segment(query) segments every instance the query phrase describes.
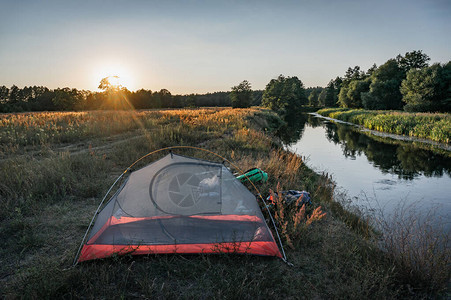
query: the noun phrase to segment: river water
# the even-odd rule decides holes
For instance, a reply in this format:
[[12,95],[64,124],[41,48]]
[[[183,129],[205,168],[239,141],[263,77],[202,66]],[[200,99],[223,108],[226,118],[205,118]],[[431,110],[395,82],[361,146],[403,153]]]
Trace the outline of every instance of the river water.
[[435,218],[445,222],[445,230],[449,231],[451,216],[451,154],[444,152],[440,153],[422,149],[412,143],[402,142],[365,133],[357,126],[335,122],[313,115],[304,114],[289,121],[288,125],[280,130],[279,135],[288,149],[304,157],[307,165],[318,172],[328,172],[336,183],[339,192],[344,192],[347,198],[353,205],[388,216],[401,205],[405,208],[410,207],[422,215],[433,212]]

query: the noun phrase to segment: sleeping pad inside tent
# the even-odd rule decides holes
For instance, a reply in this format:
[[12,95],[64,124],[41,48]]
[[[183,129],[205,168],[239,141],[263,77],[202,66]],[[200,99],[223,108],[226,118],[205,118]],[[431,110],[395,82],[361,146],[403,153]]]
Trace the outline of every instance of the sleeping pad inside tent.
[[78,261],[83,261],[110,256],[114,254],[193,253],[242,253],[281,257],[278,247],[265,221],[255,197],[223,164],[177,155],[171,153],[159,160],[131,173],[129,177],[103,208],[98,215],[79,256]]

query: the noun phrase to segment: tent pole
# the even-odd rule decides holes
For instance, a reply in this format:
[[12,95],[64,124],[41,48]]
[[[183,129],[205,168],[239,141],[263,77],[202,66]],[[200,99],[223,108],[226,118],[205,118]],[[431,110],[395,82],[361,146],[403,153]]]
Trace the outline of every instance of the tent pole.
[[292,264],[287,261],[287,259],[283,246],[278,230],[274,220],[266,202],[259,192],[260,199],[261,198],[271,220],[277,236],[283,256],[282,260],[289,265],[293,266]]
[[103,198],[97,209],[94,214],[93,218],[91,220],[90,224],[89,224],[84,236],[79,247],[73,262],[73,266],[76,266],[78,262],[78,258],[86,238],[91,227],[99,212],[99,211],[108,195],[116,184],[129,170],[129,168],[127,168],[115,181],[111,186]]

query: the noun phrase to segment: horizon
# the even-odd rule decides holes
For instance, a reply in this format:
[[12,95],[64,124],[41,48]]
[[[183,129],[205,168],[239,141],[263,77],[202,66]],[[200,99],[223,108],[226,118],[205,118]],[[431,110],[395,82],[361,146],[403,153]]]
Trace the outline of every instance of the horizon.
[[124,86],[131,91],[142,89],[157,91],[165,88],[174,94],[182,95],[226,92],[244,80],[248,80],[254,90],[263,90],[268,82],[281,74],[299,78],[306,87],[326,86],[331,79],[343,76],[348,67],[360,66],[364,72],[375,63],[379,66],[390,59],[414,50],[421,50],[431,58],[430,63],[447,63],[450,59],[451,4],[447,1],[383,1],[379,2],[347,0],[340,3],[325,1],[285,1],[278,3],[267,1],[233,2],[215,1],[172,1],[161,3],[157,1],[134,1],[133,3],[117,0],[108,2],[100,1],[72,2],[66,1],[26,1],[6,3],[0,14],[0,86],[45,86],[51,89],[68,87],[96,92],[101,78],[118,75]]

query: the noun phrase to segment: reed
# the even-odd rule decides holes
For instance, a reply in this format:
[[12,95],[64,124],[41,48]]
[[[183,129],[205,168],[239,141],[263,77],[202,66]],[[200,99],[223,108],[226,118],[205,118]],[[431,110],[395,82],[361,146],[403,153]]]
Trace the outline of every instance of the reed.
[[429,113],[411,113],[395,111],[371,111],[359,109],[331,108],[318,110],[319,114],[336,119],[361,125],[369,129],[390,133],[428,139],[438,142],[446,143],[450,143],[451,139],[451,114]]

